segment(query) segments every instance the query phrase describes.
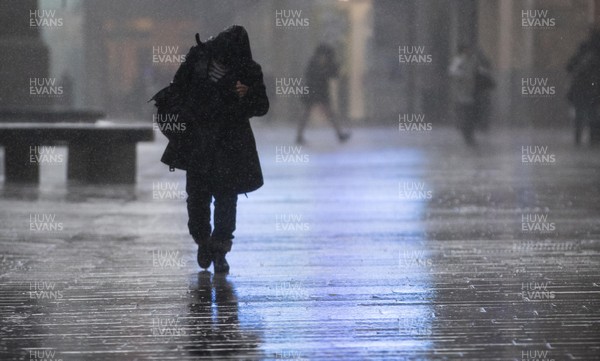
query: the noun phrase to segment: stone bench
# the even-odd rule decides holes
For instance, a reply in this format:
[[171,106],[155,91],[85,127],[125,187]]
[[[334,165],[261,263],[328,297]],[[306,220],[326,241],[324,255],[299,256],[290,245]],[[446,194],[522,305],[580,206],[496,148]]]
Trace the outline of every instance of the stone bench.
[[59,123],[21,122],[19,123],[0,123],[0,143],[5,149],[5,182],[30,183],[39,183],[39,166],[42,161],[51,160],[53,154],[39,154],[40,147],[62,145],[66,145],[68,149],[67,162],[67,179],[89,183],[135,183],[136,177],[136,142],[151,141],[155,138],[151,124],[123,124],[106,122],[88,123]]
[[100,111],[89,110],[85,109],[65,109],[54,107],[50,108],[44,107],[29,107],[27,108],[17,108],[13,109],[7,108],[0,108],[0,122],[35,122],[33,123],[60,122],[93,123],[105,117],[104,113]]

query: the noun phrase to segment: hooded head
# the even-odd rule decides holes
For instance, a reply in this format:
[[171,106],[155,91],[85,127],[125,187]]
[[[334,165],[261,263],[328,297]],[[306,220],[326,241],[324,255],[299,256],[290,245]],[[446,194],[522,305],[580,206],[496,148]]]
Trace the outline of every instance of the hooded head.
[[215,37],[210,39],[211,49],[214,58],[220,63],[229,67],[238,67],[247,62],[252,60],[252,56],[248,34],[244,27],[237,25],[233,25],[224,30]]

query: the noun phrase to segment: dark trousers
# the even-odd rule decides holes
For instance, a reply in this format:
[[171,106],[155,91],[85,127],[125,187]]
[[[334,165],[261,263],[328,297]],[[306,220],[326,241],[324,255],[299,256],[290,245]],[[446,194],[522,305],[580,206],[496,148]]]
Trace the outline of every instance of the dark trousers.
[[324,113],[326,117],[331,123],[336,132],[337,136],[340,137],[343,135],[341,126],[328,101],[326,102],[314,102],[306,105],[305,110],[303,116],[300,120],[299,126],[297,132],[297,140],[302,140],[304,135],[304,131],[309,120],[311,112],[314,107],[319,107]]
[[468,104],[458,103],[455,107],[459,128],[462,134],[464,139],[467,144],[474,144],[474,135],[476,119],[475,108],[474,104]]
[[[187,202],[189,233],[199,245],[204,242],[209,242],[209,238],[212,238],[213,242],[228,243],[230,249],[231,240],[234,238],[233,233],[235,231],[236,223],[237,194],[214,194],[206,190],[206,184],[202,177],[198,177],[188,172],[186,176],[186,191],[188,195]],[[211,204],[214,197],[214,230],[212,230],[211,223]]]
[[595,106],[586,104],[582,104],[575,106],[575,142],[578,146],[581,142],[582,134],[585,127],[588,126],[590,127],[590,133],[591,143],[594,144],[594,127],[597,123]]

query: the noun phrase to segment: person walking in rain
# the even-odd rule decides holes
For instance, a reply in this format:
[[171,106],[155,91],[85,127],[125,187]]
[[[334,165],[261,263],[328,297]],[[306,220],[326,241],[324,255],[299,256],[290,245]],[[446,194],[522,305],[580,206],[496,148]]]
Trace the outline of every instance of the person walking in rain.
[[305,105],[305,111],[300,121],[297,133],[296,144],[305,144],[304,131],[313,109],[316,108],[320,110],[331,123],[336,132],[339,141],[344,142],[350,137],[349,133],[343,132],[330,103],[330,89],[329,84],[330,80],[338,76],[338,65],[335,58],[335,51],[331,46],[324,44],[320,44],[316,49],[308,64],[305,74],[307,85],[309,89],[307,96],[303,98]]
[[475,94],[476,88],[476,78],[478,65],[477,58],[471,48],[465,45],[461,45],[458,50],[458,54],[453,59],[449,68],[449,74],[452,80],[452,93],[455,106],[455,111],[457,118],[460,131],[467,145],[473,146],[475,143],[474,135],[476,118]]
[[571,87],[568,92],[567,97],[575,109],[575,144],[580,146],[583,131],[585,127],[589,125],[590,129],[590,143],[597,144],[600,140],[600,122],[598,118],[598,107],[600,100],[600,28],[596,27],[591,29],[589,38],[581,44],[575,55],[569,61],[566,68],[572,77]]
[[[248,118],[265,115],[269,108],[261,67],[253,60],[247,31],[241,26],[235,24],[203,43],[197,38],[198,45],[192,47],[176,74],[172,84],[184,100],[180,116],[191,121],[182,139],[170,141],[161,160],[171,167],[186,170],[186,188],[189,232],[198,246],[197,260],[200,267],[206,269],[214,262],[214,273],[226,273],[230,269],[225,256],[231,250],[236,226],[237,195],[256,190],[263,185],[263,177],[253,133]],[[211,203],[214,198],[214,230],[211,226]]]
[[490,125],[491,100],[492,98],[491,94],[496,85],[492,73],[491,64],[484,52],[479,48],[476,53],[477,63],[477,70],[475,78],[474,103],[475,127],[488,132]]

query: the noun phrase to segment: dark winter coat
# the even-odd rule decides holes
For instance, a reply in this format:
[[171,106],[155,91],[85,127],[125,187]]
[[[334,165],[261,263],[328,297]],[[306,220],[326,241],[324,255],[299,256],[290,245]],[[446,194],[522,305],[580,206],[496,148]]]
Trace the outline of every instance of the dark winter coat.
[[568,99],[576,106],[585,106],[596,105],[600,103],[600,38],[597,36],[581,45],[576,53],[570,60],[567,66],[567,71],[572,74],[572,83],[567,95]]
[[[263,186],[263,178],[253,133],[250,125],[249,118],[266,114],[269,106],[260,65],[253,61],[247,32],[242,26],[232,26],[222,32],[216,37],[192,47],[185,60],[177,72],[173,82],[185,94],[186,101],[181,118],[188,120],[190,124],[185,136],[170,141],[160,161],[172,167],[184,170],[203,180],[207,190],[213,193],[244,193],[253,191]],[[221,59],[226,56],[230,71],[215,83],[208,78],[208,68],[212,58],[217,56]],[[234,89],[237,80],[249,87],[248,93],[240,99]]]
[[[308,95],[302,98],[304,102],[308,105],[316,103],[320,103],[328,105],[330,102],[330,90],[329,83],[330,79],[338,77],[338,66],[335,57],[334,49],[326,45],[320,45],[311,58],[305,72],[306,81],[309,88]],[[324,65],[319,63],[319,57],[324,56],[327,60]]]

